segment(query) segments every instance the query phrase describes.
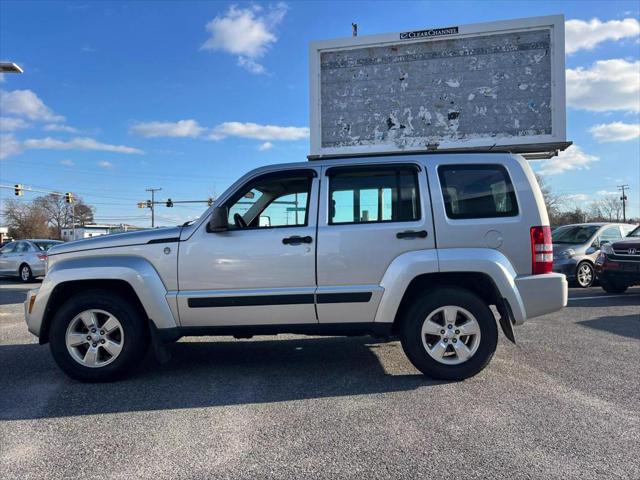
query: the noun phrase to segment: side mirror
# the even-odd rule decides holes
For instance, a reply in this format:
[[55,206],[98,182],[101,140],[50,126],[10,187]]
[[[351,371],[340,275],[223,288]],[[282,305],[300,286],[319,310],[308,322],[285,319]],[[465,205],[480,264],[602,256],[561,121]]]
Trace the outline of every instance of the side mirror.
[[228,208],[221,206],[216,206],[213,210],[207,226],[207,231],[211,233],[218,233],[222,232],[227,231],[229,227],[228,222]]
[[603,240],[599,242],[599,247],[601,247],[606,244],[610,243],[610,242],[606,240]]

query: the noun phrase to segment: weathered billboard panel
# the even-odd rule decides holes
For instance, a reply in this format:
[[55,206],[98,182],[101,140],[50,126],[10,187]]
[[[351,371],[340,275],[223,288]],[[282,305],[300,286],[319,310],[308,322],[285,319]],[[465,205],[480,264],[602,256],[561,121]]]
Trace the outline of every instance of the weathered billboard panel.
[[311,43],[311,157],[326,155],[404,151],[479,149],[509,150],[515,152],[549,151],[565,147],[564,19],[562,15],[496,22],[318,42]]

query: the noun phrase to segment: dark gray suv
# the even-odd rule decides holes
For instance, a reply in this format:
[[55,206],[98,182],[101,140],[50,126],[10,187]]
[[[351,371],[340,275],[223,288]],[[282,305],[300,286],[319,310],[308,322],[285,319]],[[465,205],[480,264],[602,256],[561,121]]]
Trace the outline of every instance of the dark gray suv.
[[594,264],[603,244],[610,243],[621,239],[634,229],[635,225],[615,223],[586,223],[561,226],[552,231],[553,247],[553,272],[566,274],[567,280],[583,288],[591,287],[595,279],[595,273]]

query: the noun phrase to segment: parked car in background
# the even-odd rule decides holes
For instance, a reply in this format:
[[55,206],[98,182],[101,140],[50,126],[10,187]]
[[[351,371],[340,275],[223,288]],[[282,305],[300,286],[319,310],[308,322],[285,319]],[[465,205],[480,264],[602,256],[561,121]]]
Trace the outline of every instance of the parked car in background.
[[32,281],[35,277],[44,276],[47,257],[47,251],[53,246],[63,242],[45,239],[30,239],[10,242],[0,249],[0,275],[18,276],[22,282],[27,282]]
[[623,293],[631,286],[640,284],[640,227],[637,227],[624,239],[603,246],[595,264],[596,271],[599,277],[601,286],[607,293]]
[[583,288],[591,287],[596,277],[594,266],[602,245],[620,240],[636,227],[635,225],[612,223],[586,223],[561,226],[556,228],[552,231],[553,249],[553,272],[563,273],[571,283]]

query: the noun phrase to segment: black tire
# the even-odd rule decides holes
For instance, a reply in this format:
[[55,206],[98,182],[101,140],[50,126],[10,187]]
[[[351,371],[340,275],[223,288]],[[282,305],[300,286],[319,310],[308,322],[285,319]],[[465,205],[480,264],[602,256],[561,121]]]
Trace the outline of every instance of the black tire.
[[[68,376],[83,382],[103,382],[115,380],[132,371],[143,359],[147,351],[149,343],[149,333],[146,317],[140,309],[124,297],[105,290],[90,290],[73,296],[62,305],[55,314],[50,328],[49,337],[50,349],[57,364]],[[106,311],[116,317],[122,326],[124,333],[124,338],[122,350],[115,360],[107,365],[95,368],[87,367],[75,360],[67,349],[65,337],[67,329],[72,320],[80,313],[90,309],[97,309]]]
[[623,293],[628,289],[628,285],[616,283],[609,281],[601,279],[600,284],[603,290],[608,293],[613,294],[619,294]]
[[[452,380],[463,380],[475,375],[485,368],[491,359],[497,347],[498,332],[496,320],[488,305],[476,295],[467,290],[452,287],[439,289],[419,298],[407,312],[402,321],[400,332],[401,342],[406,355],[414,366],[427,376],[437,379]],[[480,342],[475,354],[463,363],[456,365],[449,365],[441,363],[430,356],[422,342],[422,326],[430,313],[441,307],[450,305],[462,307],[474,316],[480,328]]]
[[[576,276],[575,283],[578,287],[583,288],[588,288],[592,286],[595,280],[595,271],[593,266],[590,262],[586,261],[582,261],[577,265],[576,270]],[[582,268],[588,268],[590,272],[590,281],[581,283],[579,279],[579,273]]]
[[[20,265],[19,269],[18,274],[20,281],[24,283],[28,283],[33,282],[34,278],[32,272],[32,271],[29,265],[25,263],[25,264]],[[23,270],[26,270],[25,274],[23,276]]]

